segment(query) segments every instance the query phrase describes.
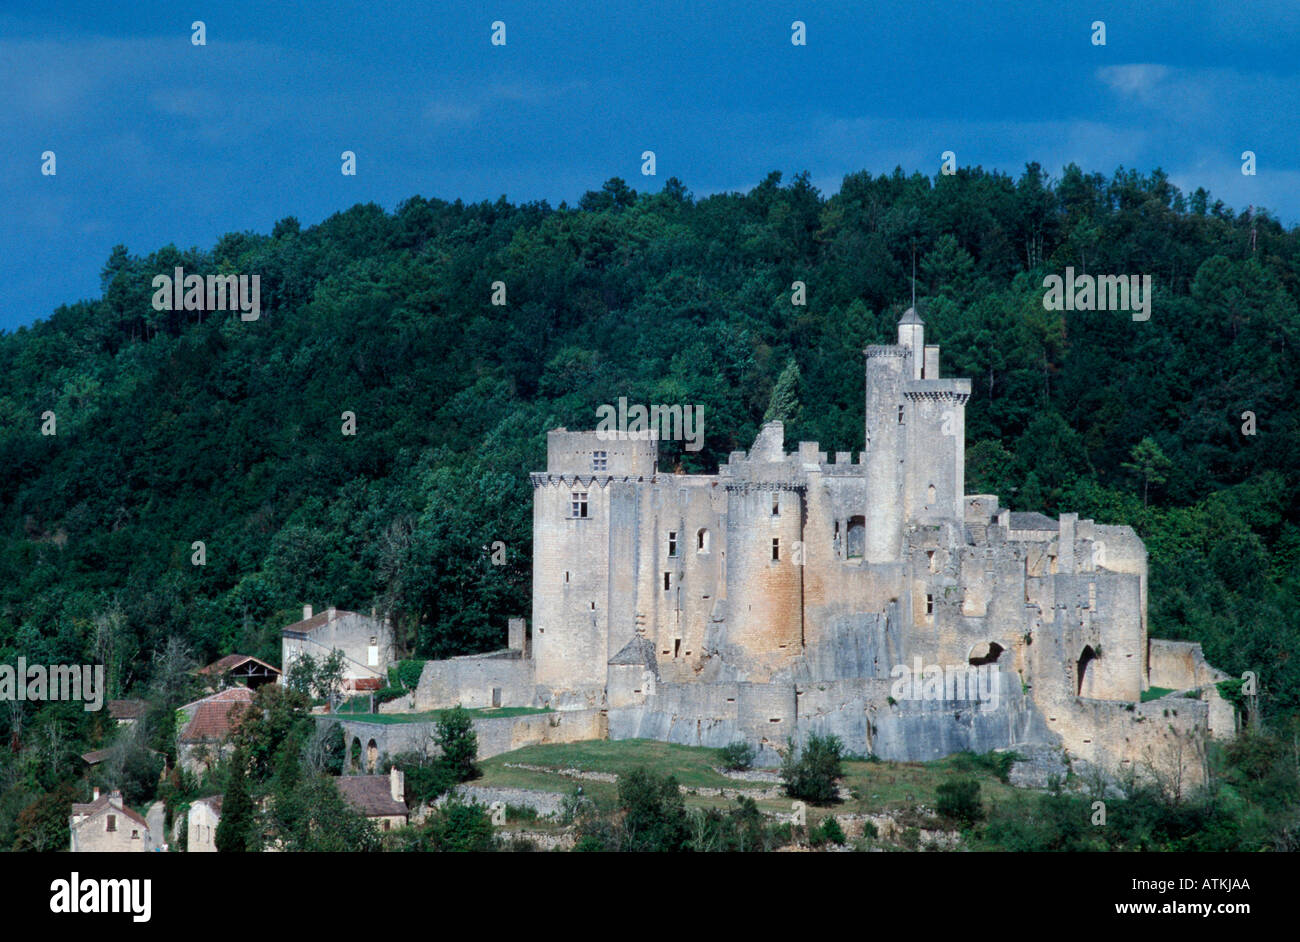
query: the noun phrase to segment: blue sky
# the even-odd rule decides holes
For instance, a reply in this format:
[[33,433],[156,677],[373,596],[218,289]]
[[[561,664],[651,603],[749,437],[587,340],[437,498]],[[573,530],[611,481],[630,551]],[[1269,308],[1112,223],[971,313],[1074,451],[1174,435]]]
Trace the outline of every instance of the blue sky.
[[[1035,159],[1055,175],[1072,160],[1088,171],[1163,167],[1186,193],[1200,184],[1233,207],[1265,206],[1289,226],[1300,220],[1300,4],[1292,0],[1121,2],[1037,0],[1030,2],[669,2],[384,2],[366,3],[199,1],[188,3],[6,3],[0,10],[0,203],[7,211],[0,243],[0,329],[29,324],[62,303],[99,296],[99,273],[114,243],[141,255],[169,243],[208,248],[226,231],[264,231],[289,214],[309,225],[357,202],[375,201],[390,210],[405,197],[571,201],[616,175],[641,191],[677,175],[695,195],[750,188],[772,170],[806,171],[829,194],[849,171],[938,171],[942,151],[955,150],[959,162],[1017,173]],[[639,156],[647,148],[657,153],[658,177],[641,177]],[[790,23],[807,23],[808,46],[791,46]],[[1240,174],[1242,150],[1257,152],[1258,175]],[[358,176],[342,176],[339,154],[357,153]],[[58,176],[41,176],[40,154],[56,152]],[[190,45],[190,23],[206,22],[207,46]],[[489,44],[490,23],[507,25],[507,46]],[[1106,22],[1107,46],[1090,44],[1092,21]]]

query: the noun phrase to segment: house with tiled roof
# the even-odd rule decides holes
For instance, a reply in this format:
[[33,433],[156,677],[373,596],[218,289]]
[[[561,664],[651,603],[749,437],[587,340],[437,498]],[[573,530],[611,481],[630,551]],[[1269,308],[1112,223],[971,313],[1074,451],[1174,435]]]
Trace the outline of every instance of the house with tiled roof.
[[352,692],[379,689],[387,684],[387,669],[393,661],[393,634],[388,621],[332,607],[316,615],[311,605],[303,605],[303,619],[282,628],[282,667],[287,676],[295,660],[306,653],[319,663],[329,657],[332,651],[339,650],[343,658],[344,689]]
[[195,672],[209,684],[218,689],[234,686],[244,686],[254,690],[266,683],[278,683],[281,675],[280,669],[253,656],[235,653],[227,655]]
[[142,852],[155,849],[149,825],[145,818],[124,805],[121,792],[113,791],[103,795],[95,787],[92,801],[88,803],[73,803],[69,819],[70,835],[70,851],[75,852]]
[[248,687],[231,687],[181,707],[181,716],[178,722],[177,747],[178,758],[182,768],[197,774],[207,769],[221,756],[234,750],[228,740],[239,718],[253,700],[254,694]]
[[342,797],[358,811],[378,826],[383,832],[406,825],[409,820],[409,812],[404,795],[404,774],[394,767],[388,775],[346,775],[333,779]]

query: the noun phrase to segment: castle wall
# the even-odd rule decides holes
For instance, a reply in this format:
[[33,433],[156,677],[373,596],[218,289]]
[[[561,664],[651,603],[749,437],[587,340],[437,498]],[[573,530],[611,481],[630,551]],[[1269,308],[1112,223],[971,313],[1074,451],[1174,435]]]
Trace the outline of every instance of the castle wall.
[[418,712],[462,706],[468,709],[487,707],[517,707],[534,705],[536,689],[532,660],[523,658],[518,652],[498,652],[493,654],[426,661],[412,698],[395,701],[393,710],[384,710],[389,704],[381,704],[381,712]]

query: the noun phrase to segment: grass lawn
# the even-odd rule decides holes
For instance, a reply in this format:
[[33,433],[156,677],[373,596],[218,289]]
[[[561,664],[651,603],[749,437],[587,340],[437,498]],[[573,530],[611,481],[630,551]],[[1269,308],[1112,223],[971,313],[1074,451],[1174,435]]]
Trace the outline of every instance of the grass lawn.
[[[718,763],[718,750],[644,740],[596,741],[565,744],[529,746],[479,762],[484,775],[473,784],[567,793],[581,785],[585,795],[599,802],[614,802],[618,784],[571,778],[556,773],[563,769],[626,774],[639,766],[674,775],[687,790],[687,806],[728,808],[734,805],[734,799],[688,794],[691,788],[724,788],[760,792],[771,788],[769,783],[732,780],[712,770]],[[934,808],[938,784],[960,778],[974,777],[981,785],[981,799],[987,804],[1007,800],[1020,791],[1000,781],[984,761],[968,755],[958,755],[927,763],[844,761],[842,783],[855,796],[833,806],[808,809],[810,822],[832,813],[877,813],[905,809],[920,804]],[[758,799],[760,810],[790,812],[790,799]],[[525,764],[557,771],[539,771],[509,768],[506,764]]]
[[1171,688],[1165,688],[1152,686],[1141,693],[1141,702],[1148,702],[1165,696],[1173,692]]

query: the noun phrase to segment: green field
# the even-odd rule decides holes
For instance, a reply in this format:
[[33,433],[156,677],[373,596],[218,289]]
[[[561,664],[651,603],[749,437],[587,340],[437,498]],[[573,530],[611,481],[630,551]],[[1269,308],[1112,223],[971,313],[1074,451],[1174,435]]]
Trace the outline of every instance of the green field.
[[[479,762],[483,775],[475,784],[567,793],[581,785],[585,795],[599,802],[614,802],[618,784],[580,779],[558,774],[561,769],[625,774],[640,766],[673,775],[686,790],[687,806],[718,807],[733,805],[733,799],[690,794],[693,788],[726,788],[761,794],[773,787],[771,783],[732,780],[713,770],[718,763],[717,750],[645,740],[594,741],[566,744],[529,746]],[[854,797],[823,809],[809,809],[810,820],[828,813],[869,813],[896,812],[923,805],[933,808],[938,784],[957,778],[972,777],[980,782],[982,799],[987,803],[1005,800],[1019,790],[1001,781],[980,757],[962,754],[927,763],[844,761],[842,783]],[[789,798],[758,799],[759,808],[768,812],[790,812]],[[543,771],[509,768],[507,764],[525,764],[557,771]]]

